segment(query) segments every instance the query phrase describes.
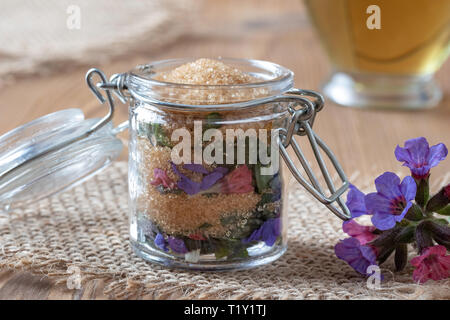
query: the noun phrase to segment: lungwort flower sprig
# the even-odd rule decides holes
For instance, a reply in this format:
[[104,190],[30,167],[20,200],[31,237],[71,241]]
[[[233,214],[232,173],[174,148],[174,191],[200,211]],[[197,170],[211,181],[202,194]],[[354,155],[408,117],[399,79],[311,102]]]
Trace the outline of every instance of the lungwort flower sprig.
[[[429,186],[430,170],[446,158],[448,152],[446,146],[441,143],[430,147],[425,137],[407,140],[403,148],[398,146],[395,151],[395,157],[411,170],[411,176],[406,177],[402,180],[395,174],[387,171],[375,179],[376,192],[365,194],[352,185],[347,196],[347,205],[352,215],[352,219],[343,223],[343,231],[350,236],[336,244],[335,251],[337,257],[347,262],[353,269],[362,274],[367,275],[369,265],[382,265],[393,253],[396,270],[400,271],[407,265],[408,257],[408,246],[412,244],[418,255],[409,261],[415,269],[413,273],[413,280],[419,283],[423,283],[430,279],[435,280],[450,278],[450,233],[449,220],[444,216],[450,216],[450,183],[445,186],[433,196],[429,197]],[[354,219],[362,216],[367,216],[371,218],[372,225],[361,225]]]

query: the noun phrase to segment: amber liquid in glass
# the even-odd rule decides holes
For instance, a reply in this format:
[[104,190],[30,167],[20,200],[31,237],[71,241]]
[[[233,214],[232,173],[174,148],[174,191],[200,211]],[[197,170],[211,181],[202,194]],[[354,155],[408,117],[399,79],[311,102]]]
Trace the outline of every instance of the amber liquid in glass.
[[[450,51],[450,0],[305,0],[311,19],[316,26],[322,41],[335,68],[342,71],[365,73],[377,73],[403,75],[416,75],[431,74],[435,72],[445,60]],[[380,9],[380,29],[368,29],[366,22],[371,14],[365,11],[372,4],[378,5]]]

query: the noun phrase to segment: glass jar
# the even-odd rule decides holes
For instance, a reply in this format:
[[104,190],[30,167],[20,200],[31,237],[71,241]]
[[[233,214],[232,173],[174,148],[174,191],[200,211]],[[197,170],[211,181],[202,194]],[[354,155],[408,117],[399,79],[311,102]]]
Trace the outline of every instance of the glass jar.
[[[116,133],[129,127],[129,174],[130,241],[135,252],[146,260],[167,266],[206,270],[243,269],[271,262],[281,256],[287,248],[287,211],[288,192],[286,182],[287,168],[303,186],[340,218],[349,219],[348,209],[339,198],[348,187],[348,182],[341,168],[331,151],[312,129],[316,114],[323,108],[323,100],[320,94],[306,90],[293,89],[293,72],[271,62],[241,59],[219,59],[223,63],[252,77],[254,81],[242,84],[216,85],[177,84],[161,80],[161,75],[193,60],[173,59],[147,64],[125,73],[113,75],[109,81],[99,69],[91,69],[85,77],[90,88],[101,102],[110,104],[110,112],[102,119],[91,121],[80,133],[33,150],[34,155],[17,159],[0,173],[0,195],[3,194],[1,181],[11,181],[18,172],[43,161],[49,155],[62,152],[66,155],[65,174],[59,174],[52,163],[51,178],[57,180],[64,176],[64,187],[92,174],[118,155]],[[296,135],[307,136],[328,189],[326,194],[295,139]],[[70,161],[72,152],[94,137],[97,144],[89,143],[92,165],[81,175],[76,174],[82,169]],[[129,101],[129,121],[116,128],[111,127],[114,105],[111,93],[124,102]],[[0,197],[2,208],[10,208],[12,203],[29,204],[29,197],[23,202],[24,190],[22,181],[8,188],[8,204]],[[336,188],[323,159],[322,152],[331,160],[343,184]],[[291,146],[305,173],[306,178],[286,150]],[[0,146],[6,142],[11,146],[16,139],[9,134],[0,138]],[[36,175],[25,176],[28,185],[38,185],[39,179]],[[104,146],[97,140],[109,136]],[[13,149],[25,148],[23,144],[16,143]],[[93,79],[96,74],[102,80],[95,84]],[[34,121],[42,129],[42,120]],[[47,190],[41,197],[54,193]],[[48,129],[54,136],[56,130]],[[0,155],[0,170],[3,161]],[[32,198],[39,199],[38,193]]]

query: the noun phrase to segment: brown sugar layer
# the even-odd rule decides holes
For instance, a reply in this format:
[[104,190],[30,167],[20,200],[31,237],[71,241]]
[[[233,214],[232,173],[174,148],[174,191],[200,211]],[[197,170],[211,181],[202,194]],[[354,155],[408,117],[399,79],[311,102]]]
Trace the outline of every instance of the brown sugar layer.
[[231,215],[235,216],[236,223],[244,223],[261,199],[260,195],[253,192],[242,194],[219,194],[213,197],[208,197],[199,194],[193,196],[189,196],[185,194],[161,194],[155,187],[147,189],[147,194],[149,202],[149,207],[146,211],[147,216],[163,230],[168,234],[189,236],[187,235],[200,231],[207,236],[221,237],[226,235],[227,231],[237,227],[234,225],[222,225],[222,219]]
[[260,82],[258,78],[250,76],[249,74],[245,73],[240,70],[229,66],[220,61],[205,58],[201,58],[193,62],[188,63],[178,67],[170,71],[162,73],[156,76],[155,79],[160,81],[184,84],[203,85],[225,85],[242,84]]

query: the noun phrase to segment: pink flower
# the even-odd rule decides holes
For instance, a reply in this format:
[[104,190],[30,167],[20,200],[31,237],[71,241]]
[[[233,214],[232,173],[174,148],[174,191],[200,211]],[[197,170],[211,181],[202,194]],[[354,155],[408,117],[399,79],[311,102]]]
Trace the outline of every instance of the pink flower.
[[441,245],[434,245],[436,246],[429,247],[424,250],[423,254],[412,259],[411,260],[411,264],[416,268],[413,273],[413,277],[414,281],[421,283],[425,283],[428,279],[436,280],[434,281],[445,279],[450,277],[450,255],[446,255],[446,248]]
[[363,226],[357,223],[357,222],[353,220],[349,220],[349,221],[344,222],[342,227],[344,232],[351,236],[351,237],[355,238],[359,241],[361,245],[364,245],[369,242],[373,240],[378,236],[372,233],[376,228],[373,226]]
[[245,193],[252,192],[254,189],[252,183],[252,173],[250,169],[245,165],[241,165],[223,178],[221,182],[221,192],[226,194],[233,193]]
[[150,184],[157,186],[161,185],[166,188],[173,189],[176,187],[176,184],[170,179],[165,171],[161,169],[155,167],[154,172],[154,180],[150,181]]

